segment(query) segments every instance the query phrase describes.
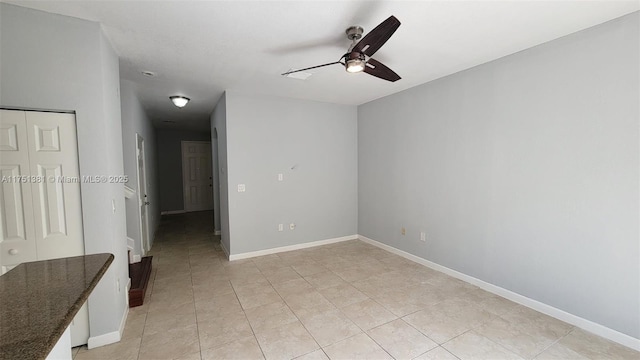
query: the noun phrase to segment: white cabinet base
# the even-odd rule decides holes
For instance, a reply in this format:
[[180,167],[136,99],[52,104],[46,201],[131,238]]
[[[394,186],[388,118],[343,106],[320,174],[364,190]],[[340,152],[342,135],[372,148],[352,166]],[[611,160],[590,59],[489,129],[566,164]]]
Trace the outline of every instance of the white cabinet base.
[[68,326],[52,350],[47,357],[46,360],[72,360],[72,353],[71,340],[70,329]]

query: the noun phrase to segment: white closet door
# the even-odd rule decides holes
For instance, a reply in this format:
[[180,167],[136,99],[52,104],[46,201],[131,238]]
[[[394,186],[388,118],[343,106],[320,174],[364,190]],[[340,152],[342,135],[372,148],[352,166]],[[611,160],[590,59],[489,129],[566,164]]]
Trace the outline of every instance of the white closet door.
[[[0,110],[0,169],[3,181],[0,202],[1,221],[0,246],[0,271],[4,273],[22,262],[83,255],[84,251],[77,144],[75,118],[73,114],[50,113],[27,111]],[[86,303],[78,312],[70,328],[73,346],[86,344],[89,337],[88,311]]]
[[31,174],[36,175],[46,180],[42,182],[32,184],[32,197],[34,213],[36,246],[39,260],[84,255],[84,246],[82,230],[82,220],[77,145],[75,118],[74,114],[31,112],[26,112],[26,120]]
[[0,173],[2,177],[0,196],[0,214],[2,221],[0,221],[0,274],[3,274],[20,263],[37,260],[33,212],[31,208],[32,198],[31,194],[30,172],[26,128],[25,111],[0,110]]

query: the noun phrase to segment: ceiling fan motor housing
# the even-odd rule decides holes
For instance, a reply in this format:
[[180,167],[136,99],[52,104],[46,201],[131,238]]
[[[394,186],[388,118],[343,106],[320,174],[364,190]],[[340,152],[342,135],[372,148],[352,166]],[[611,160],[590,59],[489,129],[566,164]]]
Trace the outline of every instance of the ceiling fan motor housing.
[[348,39],[354,41],[354,40],[358,40],[361,38],[364,31],[362,27],[358,26],[351,26],[345,30]]
[[364,61],[365,59],[365,55],[362,53],[356,51],[352,51],[352,52],[345,54],[344,59],[345,57],[345,61],[358,60]]

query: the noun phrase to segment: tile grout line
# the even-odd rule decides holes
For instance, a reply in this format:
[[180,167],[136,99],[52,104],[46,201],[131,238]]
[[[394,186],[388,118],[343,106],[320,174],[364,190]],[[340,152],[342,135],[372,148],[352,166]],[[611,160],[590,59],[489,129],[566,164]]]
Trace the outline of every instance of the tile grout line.
[[[236,291],[236,288],[230,278],[230,280],[229,281],[237,301],[239,303],[246,321],[247,321],[252,332],[254,338],[261,352],[264,359],[266,359],[266,356],[264,350],[257,337],[254,329],[251,323],[248,319],[246,312],[240,301],[239,297]],[[260,270],[256,265],[256,268],[258,268],[258,271],[262,274]],[[251,261],[254,265],[255,267],[255,264],[252,259]]]
[[[324,349],[337,343],[358,335],[360,334],[356,334],[329,344],[323,347],[318,342],[304,324],[286,302],[287,301],[283,299],[283,300],[289,309],[302,325],[305,329],[314,339],[318,345],[320,350],[329,358],[330,358]],[[314,286],[294,269],[293,269],[299,276],[317,292],[327,301],[335,307],[340,313],[344,315],[339,307],[338,307],[329,300]],[[339,277],[339,275],[335,274],[332,270],[323,265],[328,271]],[[350,321],[364,333],[364,331],[356,324],[347,317]],[[346,282],[342,277],[341,279]],[[313,350],[315,351],[319,349]]]
[[191,263],[190,254],[188,253],[187,255],[189,263],[189,276],[191,283],[191,289],[193,301],[193,305],[196,323],[196,331],[198,342],[199,354],[201,360],[202,358],[202,347],[200,342],[200,338],[198,317],[198,313],[196,305],[194,289],[193,288],[193,275]]
[[[392,359],[396,359],[390,352],[377,341],[373,338],[366,332],[363,332],[364,334],[378,346],[389,355]],[[381,324],[380,326],[382,326]]]
[[[341,309],[332,302],[325,297],[318,289],[307,281],[303,276],[298,273],[301,277],[306,282],[326,300],[334,306],[338,312],[344,316],[361,331],[361,333],[352,335],[334,342],[325,346],[320,346],[320,350],[322,350],[325,355],[329,358],[329,355],[326,353],[325,348],[333,345],[342,341],[352,338],[361,334],[363,334],[368,337],[373,341],[388,354],[393,358],[394,357],[390,355],[386,349],[379,344],[367,334],[365,330],[354,322],[347,316],[343,313]],[[353,287],[353,286],[350,282],[346,280],[329,268],[327,268],[327,270],[337,276],[342,280],[349,285]],[[298,318],[298,319],[305,329],[310,333],[309,331],[304,324],[298,317],[292,309],[289,310]],[[365,294],[367,298],[373,300],[369,295]],[[388,322],[394,321],[397,320],[395,319]],[[381,324],[380,326],[384,325],[385,324]],[[295,269],[293,270],[297,273]],[[357,288],[355,289],[359,291]],[[317,344],[317,339],[316,342]]]
[[[305,330],[314,341],[319,348],[308,353],[310,353],[322,348],[319,344],[317,340],[313,336],[304,324],[290,307],[288,303],[286,301],[275,288],[272,283],[268,279],[262,272],[262,270],[257,266],[253,260],[252,261],[253,263],[261,274],[264,277],[281,299],[282,301],[289,310],[297,320],[303,327]],[[298,357],[306,355],[307,354],[301,354],[303,355],[296,356],[294,359]],[[253,327],[252,330],[253,332]],[[264,356],[264,351],[263,354]],[[266,355],[265,358],[266,360]]]
[[572,333],[578,328],[574,326],[572,326],[571,330],[551,343],[551,344],[546,347],[541,351],[535,354],[532,358],[533,359],[535,359],[550,348],[558,343],[563,339],[570,335]]
[[[148,306],[149,304],[147,302],[147,307],[145,310],[145,319],[143,328],[142,333],[140,337],[140,343],[138,347],[138,351],[136,359],[140,358],[144,335],[147,323],[148,315],[148,310],[149,310]],[[153,273],[153,283],[152,287],[151,292],[149,295],[149,301],[151,301],[151,296],[152,298],[155,283],[156,279],[157,271],[157,267],[156,269]]]

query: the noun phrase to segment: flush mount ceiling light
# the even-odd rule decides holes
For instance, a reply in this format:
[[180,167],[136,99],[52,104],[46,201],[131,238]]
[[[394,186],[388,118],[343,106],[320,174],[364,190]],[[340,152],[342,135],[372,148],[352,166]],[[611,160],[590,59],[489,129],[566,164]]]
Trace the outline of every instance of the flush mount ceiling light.
[[170,98],[173,103],[176,107],[183,108],[190,100],[189,98],[182,96],[171,96]]

